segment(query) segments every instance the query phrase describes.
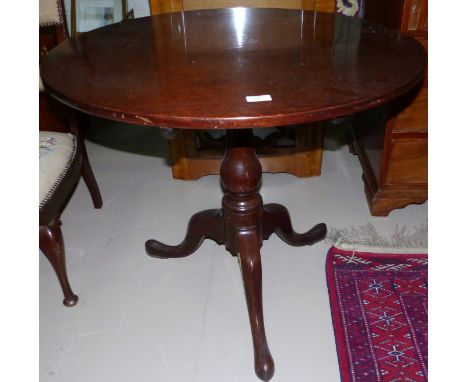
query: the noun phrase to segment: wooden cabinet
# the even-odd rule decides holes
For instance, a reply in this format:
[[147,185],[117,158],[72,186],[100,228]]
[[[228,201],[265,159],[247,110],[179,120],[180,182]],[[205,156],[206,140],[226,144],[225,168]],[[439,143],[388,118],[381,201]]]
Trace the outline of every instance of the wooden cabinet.
[[[391,210],[415,203],[421,203],[427,200],[428,192],[428,81],[427,76],[418,87],[389,105],[362,113],[355,116],[352,127],[354,151],[359,157],[363,170],[363,177],[366,194],[372,216],[387,216]],[[365,17],[393,29],[398,29],[416,38],[427,50],[428,46],[427,0],[366,0]]]

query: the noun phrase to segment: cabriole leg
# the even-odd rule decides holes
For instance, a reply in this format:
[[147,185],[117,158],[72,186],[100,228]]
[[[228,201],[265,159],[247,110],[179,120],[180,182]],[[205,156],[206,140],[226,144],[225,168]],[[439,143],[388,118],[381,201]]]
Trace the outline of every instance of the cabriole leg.
[[252,229],[247,231],[238,231],[237,237],[239,252],[239,259],[243,280],[253,342],[255,371],[257,376],[263,381],[267,381],[271,379],[274,373],[274,362],[270,352],[266,338],[263,315],[262,294],[262,269],[259,245],[256,232]]
[[57,275],[60,284],[64,295],[63,304],[68,307],[74,306],[78,301],[78,297],[73,292],[69,283],[66,268],[64,244],[62,233],[60,227],[60,223],[58,219],[54,219],[48,226],[40,226],[39,233],[39,239],[40,249],[48,259]]

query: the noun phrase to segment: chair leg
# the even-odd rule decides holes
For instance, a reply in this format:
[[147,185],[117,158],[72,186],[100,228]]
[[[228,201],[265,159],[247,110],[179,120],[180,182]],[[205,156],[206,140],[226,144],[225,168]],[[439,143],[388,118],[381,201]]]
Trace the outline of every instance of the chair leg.
[[102,207],[103,203],[100,191],[93,172],[90,164],[84,142],[82,138],[80,138],[81,143],[82,159],[81,174],[90,193],[94,207],[99,210]]
[[81,150],[82,156],[81,174],[90,193],[94,207],[99,210],[102,207],[103,203],[100,191],[93,172],[90,164],[84,140],[83,135],[84,129],[89,123],[89,116],[82,113],[79,114],[75,111],[71,111],[69,120],[70,130],[77,138]]
[[57,218],[52,221],[48,226],[40,226],[39,231],[39,242],[41,251],[43,252],[48,259],[57,275],[59,281],[64,295],[63,304],[68,307],[74,306],[78,301],[78,297],[73,292],[69,283],[66,269],[65,254],[62,232],[61,232],[59,219]]

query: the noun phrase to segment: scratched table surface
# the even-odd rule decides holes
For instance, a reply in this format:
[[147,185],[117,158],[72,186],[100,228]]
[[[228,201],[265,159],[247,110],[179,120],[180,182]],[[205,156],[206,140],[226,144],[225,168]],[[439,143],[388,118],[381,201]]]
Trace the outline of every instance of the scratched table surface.
[[[397,31],[392,31],[360,19],[339,15],[297,10],[231,8],[173,13],[125,21],[83,34],[54,48],[42,62],[41,75],[47,90],[60,101],[92,115],[139,124],[169,127],[208,129],[220,129],[266,127],[309,122],[345,115],[373,107],[399,96],[417,84],[423,77],[427,57],[422,47],[413,39]],[[264,96],[251,102],[245,97]]]

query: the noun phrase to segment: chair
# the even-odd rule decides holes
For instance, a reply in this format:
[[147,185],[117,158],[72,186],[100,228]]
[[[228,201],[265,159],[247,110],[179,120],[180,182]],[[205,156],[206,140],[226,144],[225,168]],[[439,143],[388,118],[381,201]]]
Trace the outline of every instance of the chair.
[[[63,305],[70,307],[76,305],[78,298],[73,292],[69,283],[66,269],[64,244],[60,224],[60,214],[71,195],[79,179],[81,174],[90,193],[95,208],[101,208],[103,203],[101,195],[88,159],[83,137],[83,128],[89,121],[86,115],[67,108],[47,95],[39,77],[39,128],[40,183],[39,204],[39,245],[41,250],[49,260],[56,273],[64,295]],[[39,37],[39,63],[48,51],[68,38],[63,0],[40,0]]]
[[41,250],[49,260],[58,277],[64,296],[63,304],[68,307],[76,305],[78,298],[73,292],[69,283],[66,269],[64,243],[60,225],[60,214],[71,195],[80,177],[80,171],[82,160],[80,146],[77,139],[74,135],[67,133],[39,131],[39,170],[40,174],[39,201],[39,245]]
[[[89,123],[89,117],[84,114],[68,108],[58,102],[47,95],[44,89],[41,79],[39,77],[39,129],[48,131],[71,132],[76,136],[82,155],[81,174],[90,193],[95,208],[101,208],[103,204],[101,194],[94,175],[89,161],[83,136],[83,130]],[[68,33],[63,0],[40,0],[39,5],[39,64],[49,50],[55,46],[68,39]]]
[[[262,167],[263,171],[272,173],[285,172],[300,177],[320,176],[323,150],[323,122],[273,129],[263,129],[257,133],[255,145]],[[202,131],[183,130],[171,136],[169,142],[172,159],[172,173],[174,178],[186,180],[194,180],[206,175],[219,174],[220,163],[224,154],[224,136],[213,137],[210,133]],[[152,15],[181,11],[187,11],[199,9],[236,7],[283,8],[312,10],[316,9],[320,11],[335,12],[335,0],[150,0],[150,9]]]

